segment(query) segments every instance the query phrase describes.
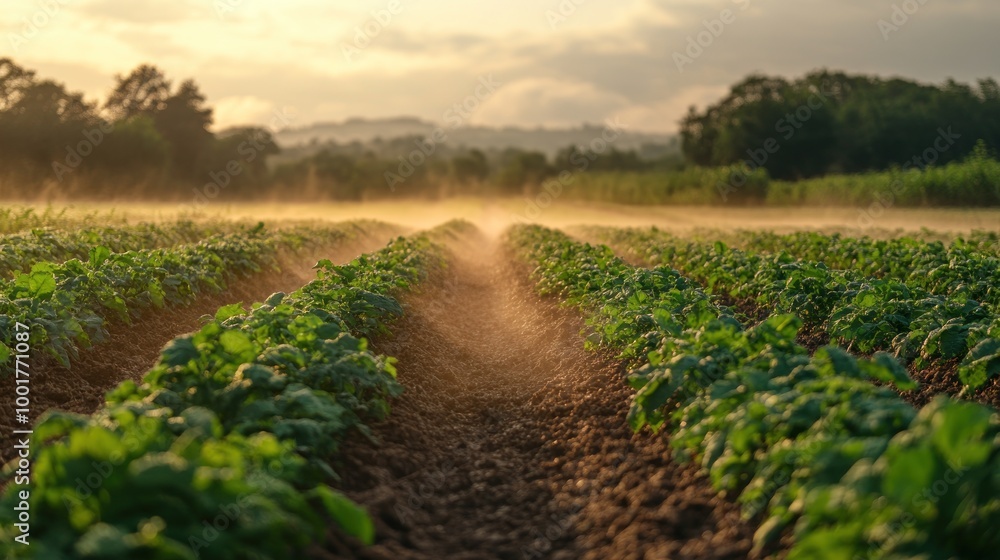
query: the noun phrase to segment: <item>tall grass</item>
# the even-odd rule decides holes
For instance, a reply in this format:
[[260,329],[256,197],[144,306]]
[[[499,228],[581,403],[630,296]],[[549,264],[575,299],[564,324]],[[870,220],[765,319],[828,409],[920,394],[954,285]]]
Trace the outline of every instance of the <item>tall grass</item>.
[[727,202],[751,202],[764,200],[769,180],[766,172],[762,170],[746,173],[736,166],[715,168],[691,167],[676,171],[636,172],[592,172],[576,175],[564,190],[564,196],[577,200],[639,205],[672,204],[711,205]]
[[1000,206],[1000,162],[988,155],[984,149],[979,149],[966,160],[936,167],[902,169],[851,175],[833,175],[797,181],[779,181],[770,179],[764,169],[745,174],[739,167],[710,168],[692,167],[677,171],[647,172],[594,172],[578,174],[564,189],[563,196],[577,200],[643,205],[693,204],[698,205],[759,204],[778,206],[866,206],[877,200],[897,207],[987,207]]
[[1000,206],[1000,162],[979,151],[964,161],[923,169],[895,170],[854,175],[834,175],[794,182],[772,181],[768,188],[766,202],[776,205],[822,205],[857,206],[869,204],[876,200],[888,201],[897,206],[910,207],[937,207],[941,206],[966,207]]

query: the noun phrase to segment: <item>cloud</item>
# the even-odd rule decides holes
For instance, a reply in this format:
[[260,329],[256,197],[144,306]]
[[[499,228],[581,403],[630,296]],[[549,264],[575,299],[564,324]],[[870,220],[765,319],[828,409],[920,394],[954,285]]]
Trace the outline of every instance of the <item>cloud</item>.
[[208,14],[212,14],[212,1],[198,2],[191,0],[151,0],[124,2],[117,0],[95,0],[81,7],[82,12],[94,18],[110,21],[116,21],[145,24],[178,22],[203,18]]
[[[936,0],[923,6],[887,42],[878,28],[878,20],[891,17],[897,0],[801,0],[783,3],[750,0],[746,11],[734,0],[622,0],[621,4],[582,2],[565,25],[554,30],[546,23],[545,11],[559,5],[560,0],[492,0],[458,6],[444,0],[409,1],[354,62],[345,61],[340,44],[352,40],[355,26],[370,20],[388,1],[334,4],[321,0],[243,1],[237,15],[220,19],[211,0],[90,0],[85,4],[72,4],[18,55],[19,61],[92,96],[105,93],[113,84],[98,81],[147,61],[162,67],[175,82],[193,76],[216,107],[220,127],[245,119],[263,125],[271,107],[295,106],[302,126],[317,120],[410,115],[440,121],[444,110],[472,93],[480,76],[491,74],[505,85],[483,105],[473,121],[501,125],[560,125],[598,122],[612,114],[627,118],[635,129],[673,131],[691,103],[702,106],[724,94],[728,87],[752,72],[796,76],[820,67],[941,82],[950,77],[966,82],[998,72],[994,54],[1000,47],[1000,3],[981,0]],[[727,7],[738,15],[685,71],[679,73],[672,57]]]
[[267,122],[273,115],[277,106],[273,102],[254,96],[234,96],[220,99],[214,102],[214,113],[215,129],[222,130],[230,127],[250,124],[258,124]]
[[683,90],[662,101],[646,104],[633,104],[619,111],[616,115],[630,130],[652,132],[673,131],[679,127],[679,121],[685,116],[690,106],[703,107],[715,102],[727,93],[729,88],[725,86],[695,86]]
[[585,121],[602,120],[628,105],[629,101],[626,97],[601,90],[589,82],[561,80],[549,78],[526,78],[501,86],[495,95],[489,99],[473,117],[472,122],[476,124],[532,126],[539,125],[556,127],[575,126]]

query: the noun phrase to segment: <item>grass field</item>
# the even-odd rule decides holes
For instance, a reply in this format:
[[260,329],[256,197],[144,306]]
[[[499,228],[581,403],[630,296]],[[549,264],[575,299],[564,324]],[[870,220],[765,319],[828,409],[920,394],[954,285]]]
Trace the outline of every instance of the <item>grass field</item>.
[[523,200],[458,199],[437,203],[224,206],[192,215],[185,207],[143,206],[8,209],[0,218],[0,456],[6,463],[0,507],[0,552],[4,558],[424,558],[988,558],[1000,547],[1000,414],[1000,211],[886,210],[859,229],[859,210],[637,207],[554,202],[531,213]]

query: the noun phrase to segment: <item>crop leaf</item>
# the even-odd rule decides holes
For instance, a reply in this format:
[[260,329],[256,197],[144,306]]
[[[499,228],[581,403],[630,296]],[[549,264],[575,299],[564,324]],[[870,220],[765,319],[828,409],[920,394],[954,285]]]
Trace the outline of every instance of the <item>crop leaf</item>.
[[965,385],[974,390],[985,384],[987,380],[1000,374],[1000,339],[987,339],[982,341],[969,353],[959,371],[960,379]]
[[322,502],[325,509],[345,532],[356,538],[366,545],[370,545],[374,543],[375,532],[374,525],[366,511],[342,494],[324,486],[318,486],[315,492]]
[[102,245],[91,248],[89,255],[89,264],[95,269],[101,266],[111,255],[110,249]]
[[993,449],[992,437],[988,437],[992,412],[989,408],[973,403],[948,402],[934,418],[934,430],[932,436],[932,441],[946,459],[950,466],[963,469],[979,466],[989,457]]
[[901,391],[907,391],[915,389],[919,386],[909,375],[905,368],[895,359],[890,355],[883,352],[879,352],[874,355],[870,361],[865,360],[859,363],[861,370],[870,377],[894,385]]
[[248,335],[239,331],[229,330],[222,333],[219,338],[220,343],[225,351],[243,362],[249,362],[255,357],[256,353],[254,345]]
[[41,263],[34,266],[30,272],[19,274],[15,280],[15,290],[22,297],[27,297],[40,300],[48,300],[56,290],[57,283],[51,266],[47,263]]
[[176,338],[167,344],[162,351],[162,359],[164,364],[168,366],[183,366],[200,356],[200,353],[194,344],[191,336],[185,336]]
[[962,355],[966,349],[966,343],[968,332],[968,327],[964,325],[953,324],[949,324],[931,332],[924,344],[924,354],[930,357],[938,355],[946,359],[954,358]]
[[244,310],[241,302],[228,305],[219,308],[215,315],[215,320],[221,323],[230,318],[243,314]]

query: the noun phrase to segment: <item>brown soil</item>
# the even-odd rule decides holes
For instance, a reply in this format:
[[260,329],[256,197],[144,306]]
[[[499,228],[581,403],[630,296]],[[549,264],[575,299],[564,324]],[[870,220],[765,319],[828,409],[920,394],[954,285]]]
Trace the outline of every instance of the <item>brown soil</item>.
[[312,558],[417,559],[536,559],[747,558],[753,529],[741,520],[738,507],[718,496],[695,468],[674,463],[665,435],[632,434],[625,421],[631,393],[619,364],[609,358],[584,351],[580,316],[534,294],[525,274],[502,255],[480,248],[476,257],[457,257],[450,271],[407,300],[407,315],[392,327],[396,337],[374,342],[377,350],[398,357],[399,380],[408,390],[396,403],[388,420],[374,429],[379,445],[359,439],[344,448],[345,463],[334,466],[343,477],[341,488],[370,512],[377,526],[377,544],[367,549],[332,528],[324,545],[311,551]]
[[828,332],[821,326],[815,326],[805,325],[799,332],[797,338],[797,343],[806,348],[811,354],[818,350],[818,349],[831,343],[831,338]]
[[[944,394],[956,397],[964,388],[958,374],[959,359],[944,361],[935,362],[923,368],[918,368],[912,364],[908,369],[912,378],[921,385],[917,390],[900,393],[906,400],[918,408],[927,404],[937,395]],[[966,395],[963,398],[992,406],[1000,410],[1000,378],[993,378],[977,391]]]
[[[262,300],[274,292],[296,290],[314,277],[311,267],[319,258],[329,258],[336,262],[345,262],[364,252],[381,248],[391,235],[387,232],[310,254],[284,258],[280,264],[281,272],[268,270],[243,278],[230,279],[227,291],[202,295],[189,306],[148,311],[130,324],[114,324],[109,327],[110,338],[103,343],[80,352],[80,356],[67,368],[48,356],[36,353],[30,361],[31,420],[35,421],[48,409],[57,409],[86,414],[93,413],[104,401],[104,394],[126,379],[139,380],[157,360],[164,345],[178,335],[196,330],[202,325],[201,318],[207,314],[212,315],[221,306],[237,302],[248,304]],[[10,396],[0,400],[0,464],[12,456],[11,446],[7,444],[13,429],[25,429],[25,425],[15,424],[14,396],[15,378],[11,373],[0,378],[0,394]]]

